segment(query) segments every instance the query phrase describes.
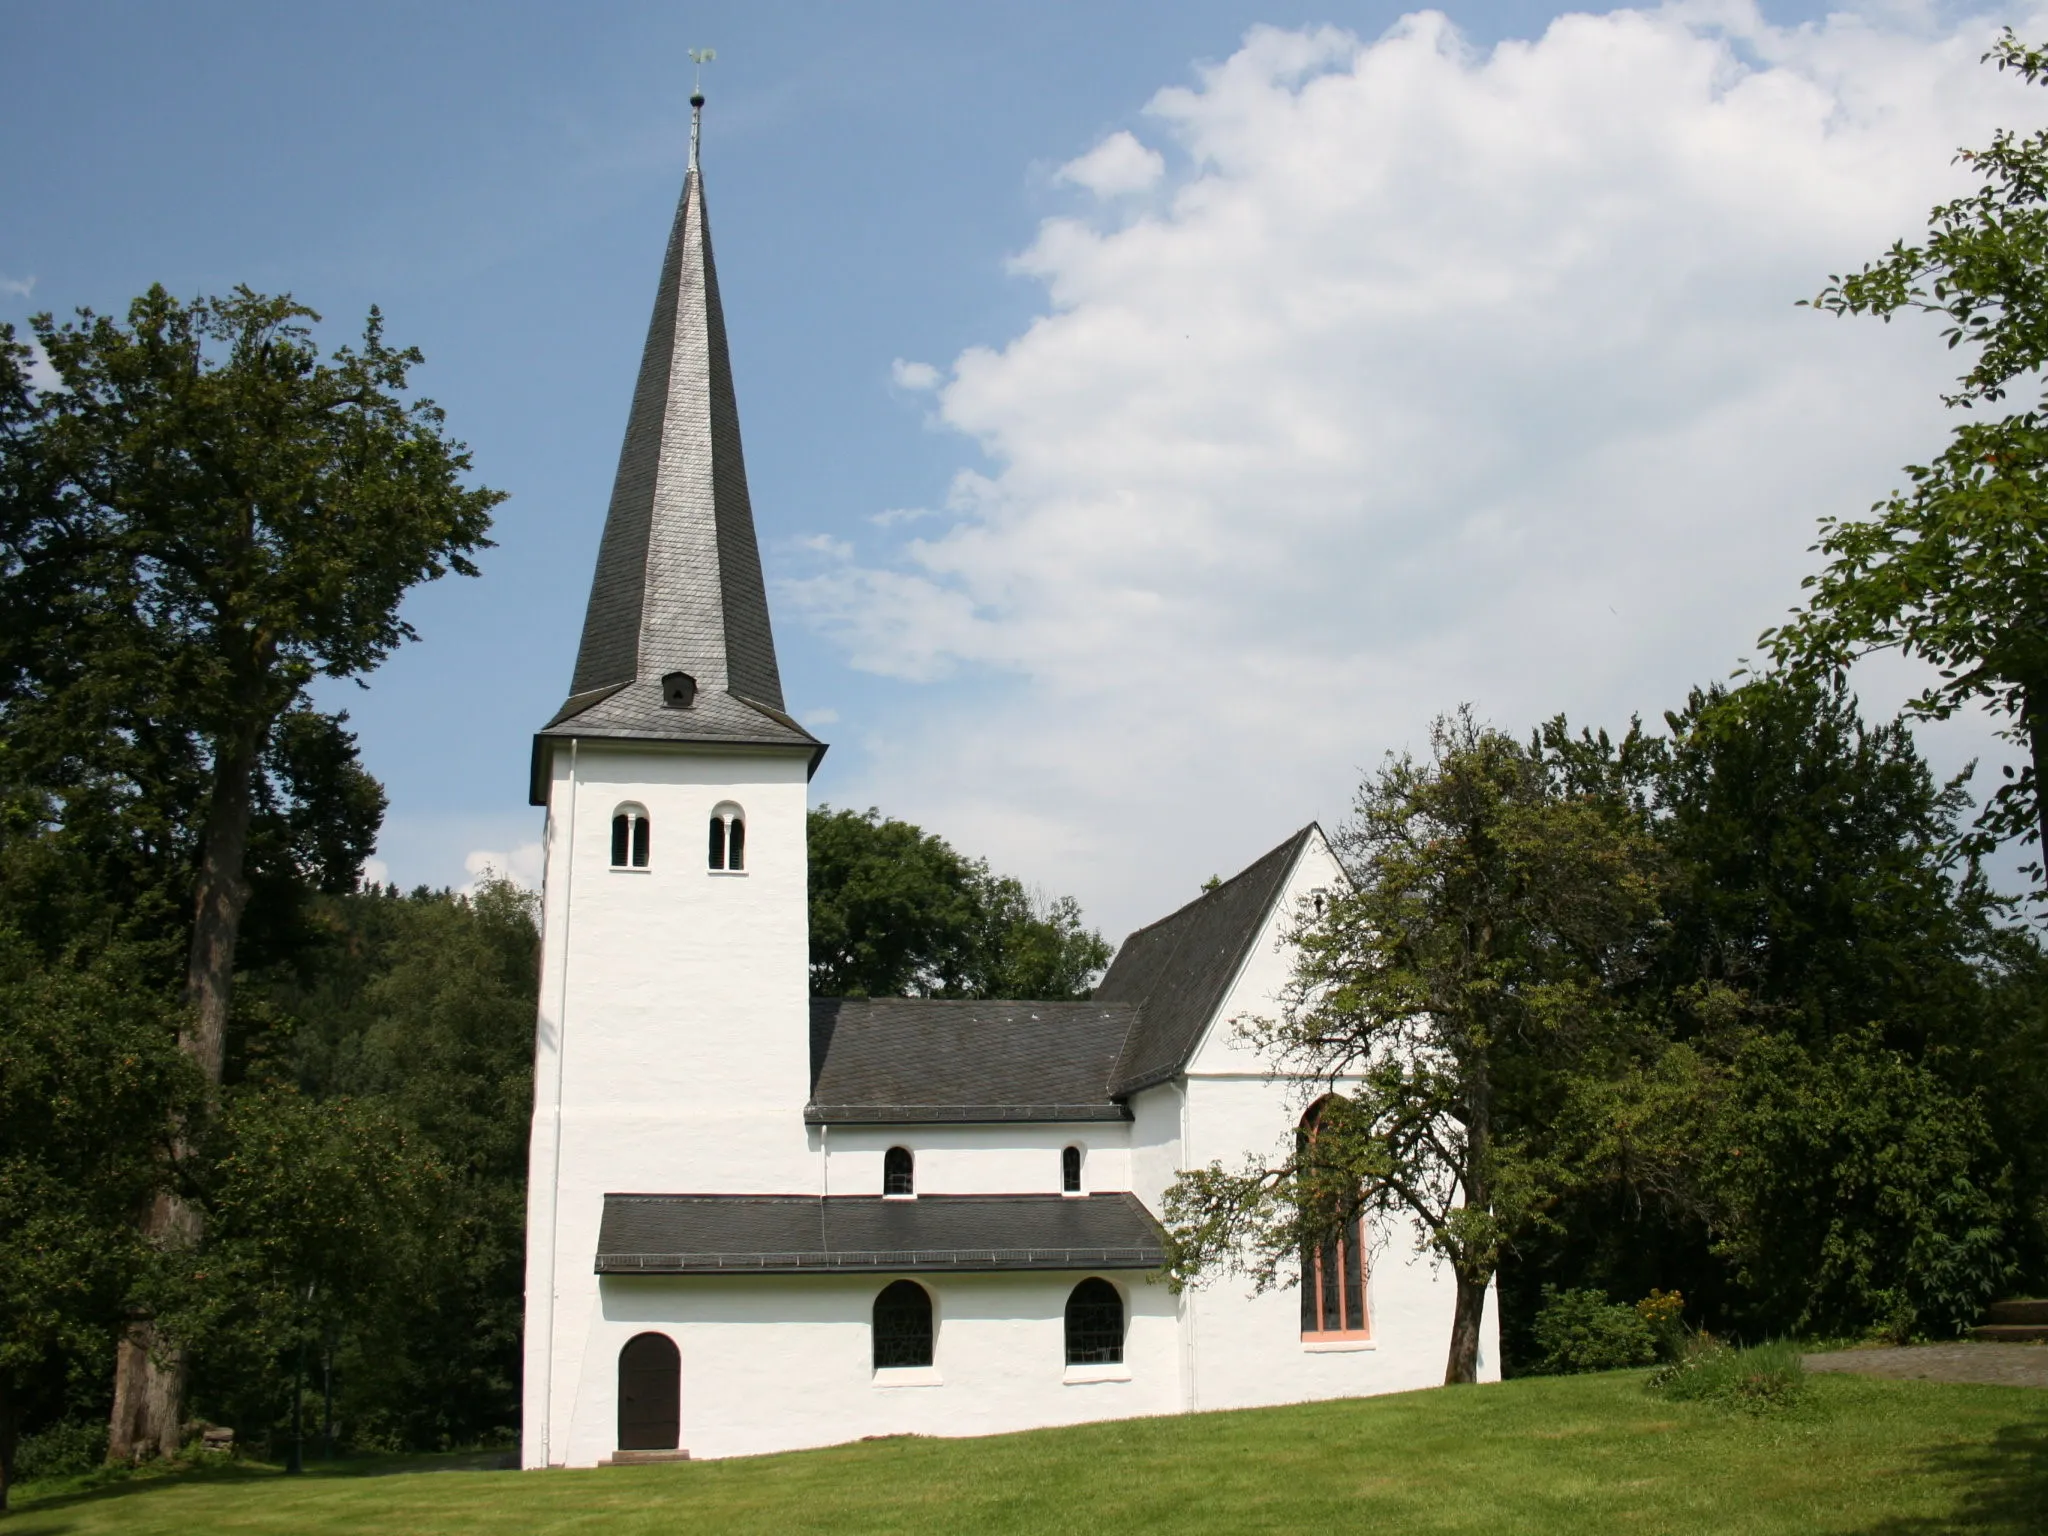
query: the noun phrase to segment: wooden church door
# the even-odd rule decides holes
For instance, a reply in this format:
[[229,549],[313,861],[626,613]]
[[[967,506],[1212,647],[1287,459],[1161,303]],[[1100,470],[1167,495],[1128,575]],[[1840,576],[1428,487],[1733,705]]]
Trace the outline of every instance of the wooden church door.
[[679,1445],[680,1419],[680,1356],[676,1344],[664,1334],[644,1332],[628,1341],[620,1352],[618,1370],[618,1447],[622,1450],[676,1450]]

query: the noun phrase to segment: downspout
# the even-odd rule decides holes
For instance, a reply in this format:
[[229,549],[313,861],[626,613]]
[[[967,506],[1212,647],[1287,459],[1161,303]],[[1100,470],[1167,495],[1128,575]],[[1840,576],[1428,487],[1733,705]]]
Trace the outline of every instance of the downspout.
[[[1183,1288],[1180,1297],[1181,1344],[1183,1359],[1182,1381],[1183,1411],[1189,1413],[1199,1412],[1196,1325],[1195,1310],[1198,1295],[1192,1288]],[[1190,1082],[1184,1073],[1179,1079],[1181,1168],[1183,1172],[1196,1166],[1191,1138]]]
[[553,1374],[553,1347],[556,1311],[559,1303],[558,1274],[559,1201],[562,1148],[562,1116],[569,988],[569,974],[577,794],[577,773],[580,738],[572,737],[568,789],[568,814],[565,836],[561,931],[561,958],[557,1013],[557,1039],[552,1088],[552,1170],[549,1189],[547,1287],[543,1354],[542,1431],[543,1467],[552,1466]]

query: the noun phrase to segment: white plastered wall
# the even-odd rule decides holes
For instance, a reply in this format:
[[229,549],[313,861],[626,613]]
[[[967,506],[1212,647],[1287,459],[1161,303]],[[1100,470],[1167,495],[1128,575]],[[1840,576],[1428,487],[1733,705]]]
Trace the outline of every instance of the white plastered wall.
[[1005,1194],[1062,1192],[1061,1153],[1069,1144],[1082,1148],[1082,1193],[1130,1191],[1130,1125],[1119,1121],[1094,1122],[884,1126],[846,1125],[829,1127],[819,1139],[829,1151],[825,1185],[832,1195],[878,1195],[883,1193],[883,1156],[891,1146],[905,1146],[914,1156],[914,1186],[918,1194]]
[[[582,741],[553,750],[543,906],[543,947],[528,1204],[527,1316],[522,1459],[529,1467],[563,1461],[557,1428],[566,1424],[586,1362],[585,1334],[598,1292],[593,1266],[605,1192],[817,1193],[820,1170],[799,1112],[808,1095],[807,764],[805,755]],[[707,864],[708,827],[713,808],[728,800],[741,806],[747,823],[745,872],[712,872]],[[646,870],[611,868],[610,819],[625,803],[644,808],[651,823],[651,856]]]
[[[720,1457],[824,1445],[885,1433],[963,1436],[1174,1411],[1180,1406],[1174,1301],[1163,1286],[1137,1273],[1103,1272],[1126,1300],[1125,1367],[1072,1370],[1064,1364],[1064,1309],[1069,1292],[1089,1271],[1021,1274],[891,1274],[784,1277],[610,1277],[591,1301],[587,1351],[565,1449],[568,1465],[590,1466],[611,1455],[616,1441],[616,1362],[620,1348],[638,1332],[659,1331],[676,1340],[681,1356],[681,1446],[694,1457]],[[929,1371],[876,1372],[872,1367],[871,1313],[876,1294],[897,1277],[914,1279],[934,1297],[935,1363]]]

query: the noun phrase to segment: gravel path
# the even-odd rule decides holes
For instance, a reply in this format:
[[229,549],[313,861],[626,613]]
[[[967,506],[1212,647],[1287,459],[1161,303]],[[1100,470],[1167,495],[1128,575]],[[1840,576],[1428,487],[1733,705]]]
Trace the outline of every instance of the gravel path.
[[1804,1355],[1803,1362],[1807,1371],[1853,1373],[1892,1378],[2048,1388],[2048,1345],[1980,1342],[1961,1342],[1896,1348],[1858,1349]]

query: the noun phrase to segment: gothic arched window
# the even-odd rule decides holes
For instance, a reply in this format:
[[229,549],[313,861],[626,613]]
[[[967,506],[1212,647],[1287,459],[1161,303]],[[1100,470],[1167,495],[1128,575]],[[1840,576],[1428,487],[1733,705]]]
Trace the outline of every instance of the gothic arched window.
[[645,869],[649,866],[651,821],[644,807],[629,803],[618,808],[611,822],[611,864],[614,869]]
[[884,1196],[910,1196],[914,1194],[914,1163],[912,1153],[906,1147],[894,1146],[885,1151],[883,1168]]
[[[1321,1243],[1305,1245],[1301,1255],[1301,1336],[1308,1341],[1370,1338],[1366,1297],[1366,1252],[1361,1211],[1333,1211],[1335,1234]],[[1326,1099],[1313,1104],[1303,1117],[1297,1133],[1298,1162],[1310,1165]]]
[[667,1335],[653,1332],[636,1335],[621,1348],[618,1364],[618,1447],[623,1450],[672,1451],[678,1449],[680,1410],[680,1359],[677,1345]]
[[713,811],[708,828],[708,868],[715,871],[743,872],[745,868],[745,821],[742,809],[731,802],[723,802]]
[[929,1293],[915,1282],[898,1279],[884,1288],[875,1299],[872,1316],[872,1348],[874,1369],[932,1366],[934,1351],[933,1307]]
[[1064,1193],[1077,1194],[1081,1192],[1082,1153],[1079,1146],[1069,1145],[1063,1149],[1061,1158],[1062,1170],[1062,1188]]
[[1092,1277],[1078,1283],[1068,1297],[1065,1310],[1066,1363],[1070,1365],[1119,1364],[1123,1361],[1124,1313],[1122,1297],[1115,1287],[1103,1279]]

